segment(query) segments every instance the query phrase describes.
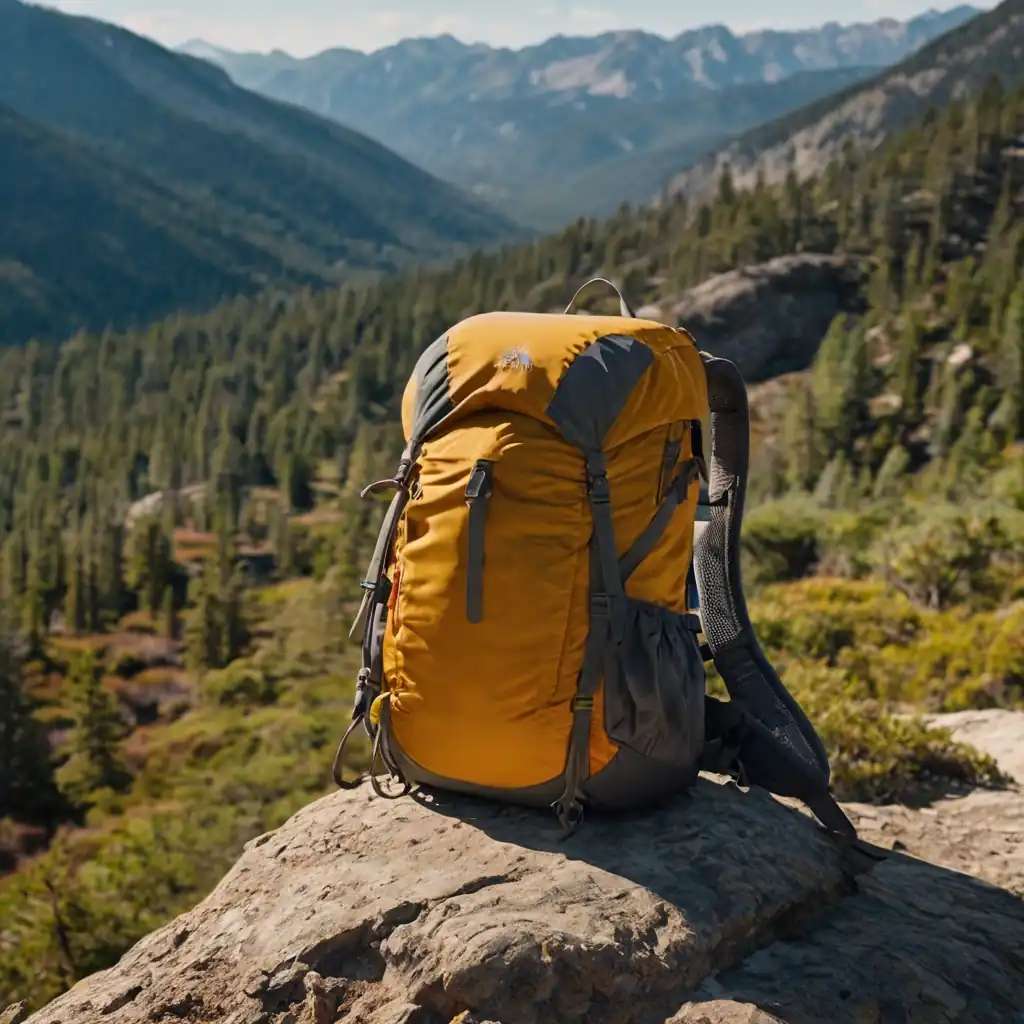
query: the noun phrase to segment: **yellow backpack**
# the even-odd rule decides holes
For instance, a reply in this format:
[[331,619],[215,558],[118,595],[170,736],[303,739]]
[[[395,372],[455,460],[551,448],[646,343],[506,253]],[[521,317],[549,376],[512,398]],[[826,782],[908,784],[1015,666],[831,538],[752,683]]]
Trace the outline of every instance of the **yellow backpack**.
[[[402,416],[407,446],[394,478],[370,485],[363,495],[395,490],[365,580],[363,601],[350,636],[364,649],[349,734],[362,723],[402,795],[416,784],[526,805],[554,808],[567,833],[577,826],[586,805],[613,810],[639,807],[688,787],[703,768],[805,800],[828,828],[851,837],[853,828],[828,793],[829,762],[818,737],[765,659],[754,637],[739,586],[738,550],[749,436],[745,387],[733,364],[701,354],[687,331],[636,318],[620,294],[621,316],[560,315],[502,312],[473,316],[456,325],[423,352],[403,397]],[[725,703],[706,695],[705,661],[713,658],[733,698]],[[694,550],[702,478],[709,485],[700,518],[708,521]],[[333,768],[339,786],[355,786],[342,778],[343,738]],[[368,775],[380,796],[386,794],[372,766]]]

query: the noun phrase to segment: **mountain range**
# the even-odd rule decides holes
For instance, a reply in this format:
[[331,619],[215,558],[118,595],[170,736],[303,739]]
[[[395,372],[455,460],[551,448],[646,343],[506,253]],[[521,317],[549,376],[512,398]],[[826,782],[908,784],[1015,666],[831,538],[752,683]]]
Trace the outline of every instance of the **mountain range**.
[[781,181],[792,167],[801,178],[822,171],[851,141],[863,149],[873,150],[893,134],[922,118],[930,108],[940,108],[978,93],[993,78],[1008,87],[1024,79],[1024,0],[1007,0],[930,43],[895,66],[841,92],[745,132],[690,167],[683,166],[666,191],[670,194],[685,194],[692,199],[706,198],[716,187],[726,165],[736,186],[751,184],[759,174],[769,183]]
[[195,39],[182,50],[222,66],[238,84],[274,98],[300,105],[370,135],[439,176],[465,187],[515,217],[541,227],[551,227],[579,214],[608,214],[620,201],[645,199],[676,172],[736,134],[869,77],[978,13],[974,7],[960,6],[945,12],[930,11],[905,23],[888,18],[869,24],[837,25],[795,32],[765,31],[738,36],[722,25],[710,25],[668,39],[642,31],[622,31],[591,37],[558,37],[518,50],[462,43],[450,35],[406,40],[369,54],[338,47],[301,60],[284,53],[234,53]]
[[79,328],[144,322],[175,309],[205,308],[225,295],[256,289],[272,281],[321,284],[369,271],[386,271],[515,235],[517,228],[483,204],[347,127],[240,88],[220,69],[106,23],[9,0],[0,0],[0,217],[0,342],[65,335]]
[[[651,85],[601,93],[599,77],[558,78],[553,71],[491,86],[457,101],[428,100],[410,79],[406,112],[430,107],[436,124],[461,131],[458,110],[520,109],[498,144],[480,135],[467,168],[502,170],[505,184],[475,185],[478,197],[410,163],[385,145],[331,119],[243,88],[207,59],[171,51],[109,24],[8,0],[0,2],[0,344],[66,336],[80,329],[138,325],[174,310],[193,310],[273,284],[317,286],[360,279],[520,237],[529,233],[478,196],[498,201],[502,189],[516,189],[520,222],[547,223],[676,190],[698,199],[714,188],[727,162],[740,183],[751,181],[759,165],[775,181],[792,165],[802,174],[820,170],[849,136],[872,147],[930,105],[977,92],[990,74],[1013,82],[1024,67],[1024,0],[1011,0],[947,32],[883,72],[860,64],[798,70],[779,77],[762,60],[759,80],[738,84],[691,72],[676,96],[654,99]],[[492,52],[444,39],[407,41],[392,49],[412,55],[394,74],[415,79],[419,51]],[[942,15],[930,14],[889,33],[901,40],[967,14],[969,7]],[[852,50],[858,60],[879,52],[834,42],[828,54],[809,46],[799,52],[819,64]],[[466,149],[437,135],[434,148],[457,156]],[[641,33],[620,33],[608,39],[649,39]],[[494,51],[498,63],[525,51]],[[263,59],[305,65],[281,54]],[[363,65],[380,55],[355,55]],[[426,113],[418,127],[429,136]]]

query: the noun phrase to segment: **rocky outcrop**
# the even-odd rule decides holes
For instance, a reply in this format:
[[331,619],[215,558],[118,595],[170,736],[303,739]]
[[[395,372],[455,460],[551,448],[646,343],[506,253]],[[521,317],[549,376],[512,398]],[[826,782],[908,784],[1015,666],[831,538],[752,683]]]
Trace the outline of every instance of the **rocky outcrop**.
[[917,857],[976,876],[1024,897],[1024,764],[1024,712],[993,709],[934,716],[932,723],[950,730],[954,738],[993,756],[1004,773],[1016,780],[1017,787],[1001,790],[964,790],[949,792],[923,806],[845,804],[862,837],[882,847],[905,851]]
[[[761,950],[736,967],[707,980],[670,1024],[853,1024],[919,1020],[944,1024],[955,1022],[1022,1022],[1024,1011],[1004,1001],[1020,983],[1024,884],[1024,795],[1019,786],[1003,790],[954,792],[923,807],[844,805],[864,840],[923,859],[895,856],[858,880],[858,894],[797,937]],[[1024,712],[992,709],[933,716],[932,724],[949,729],[955,738],[995,757],[1004,773],[1024,785]],[[978,985],[976,972],[988,957],[1011,968],[1006,976],[998,970]],[[893,998],[896,978],[919,995],[909,1004]],[[857,959],[861,966],[845,983],[834,964]],[[976,944],[992,934],[997,933],[988,955]],[[1015,935],[1016,947],[997,934]],[[1010,891],[991,888],[972,875]]]
[[216,890],[195,909],[139,943],[110,971],[91,977],[30,1019],[30,1024],[133,1024],[186,1021],[228,1024],[441,1024],[491,1021],[503,1024],[650,1022],[681,1024],[858,1024],[906,1021],[1007,1024],[1019,1019],[1024,998],[1024,904],[1010,892],[895,850],[880,862],[844,854],[806,815],[765,795],[703,777],[693,791],[654,812],[622,820],[591,818],[565,843],[548,815],[438,795],[384,802],[363,791],[331,795],[305,808],[279,829],[252,842]]
[[749,384],[808,367],[833,319],[840,313],[862,313],[863,266],[857,258],[811,253],[782,256],[768,262],[717,275],[687,292],[677,303],[642,312],[689,329],[701,348],[736,362]]

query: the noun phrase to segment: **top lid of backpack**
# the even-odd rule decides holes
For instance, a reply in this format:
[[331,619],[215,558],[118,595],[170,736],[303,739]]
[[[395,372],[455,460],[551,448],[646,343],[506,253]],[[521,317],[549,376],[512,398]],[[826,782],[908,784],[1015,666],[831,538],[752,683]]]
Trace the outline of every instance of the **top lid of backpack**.
[[[700,420],[706,438],[710,429],[706,382],[702,361],[693,338],[684,330],[633,317],[509,312],[490,312],[464,319],[426,349],[417,364],[403,396],[402,414],[405,437],[414,446],[465,417],[490,409],[503,409],[535,418],[565,432],[580,434],[566,438],[576,444],[586,433],[588,446],[613,447],[663,424],[684,418]],[[573,409],[558,408],[571,401]]]

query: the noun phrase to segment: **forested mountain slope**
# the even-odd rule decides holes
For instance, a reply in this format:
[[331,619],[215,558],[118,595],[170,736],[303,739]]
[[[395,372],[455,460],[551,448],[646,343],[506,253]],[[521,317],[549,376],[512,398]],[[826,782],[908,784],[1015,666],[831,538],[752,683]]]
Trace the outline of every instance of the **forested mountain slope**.
[[953,29],[894,66],[875,77],[745,133],[673,179],[671,190],[694,195],[710,195],[724,166],[728,163],[738,184],[752,184],[760,167],[770,183],[783,180],[792,166],[801,175],[819,172],[840,154],[848,138],[869,149],[923,117],[930,107],[942,108],[950,102],[976,94],[993,74],[1010,87],[1024,76],[1024,0],[1005,0],[998,6]]
[[32,337],[62,339],[84,326],[137,322],[179,307],[207,309],[227,296],[263,287],[276,277],[322,282],[320,274],[290,272],[272,240],[261,241],[218,223],[216,204],[188,198],[143,173],[67,137],[27,120],[0,104],[0,221],[5,225],[0,241],[0,345],[20,343]]
[[[320,283],[344,279],[360,269],[394,269],[415,260],[447,255],[461,245],[480,246],[515,233],[508,222],[452,186],[434,178],[368,138],[302,110],[245,91],[208,63],[169,51],[115,26],[9,0],[0,5],[0,103],[42,130],[68,135],[76,145],[48,151],[55,162],[40,168],[38,148],[21,151],[19,164],[6,163],[4,192],[17,188],[22,198],[0,246],[9,301],[0,311],[0,334],[13,341],[37,330],[51,337],[67,334],[70,322],[95,327],[144,321],[182,307],[194,310],[243,284],[251,288],[269,279]],[[63,236],[45,210],[66,177],[69,192],[88,162],[91,176],[102,175],[113,195],[95,211],[97,244],[124,245],[123,261],[141,261],[135,224],[147,222],[155,248],[144,266],[117,268],[108,282],[74,231],[91,212],[81,200]],[[111,201],[121,208],[134,207],[124,238],[109,219]],[[181,241],[192,225],[205,223],[200,240]],[[80,155],[83,146],[95,152],[91,162]]]

